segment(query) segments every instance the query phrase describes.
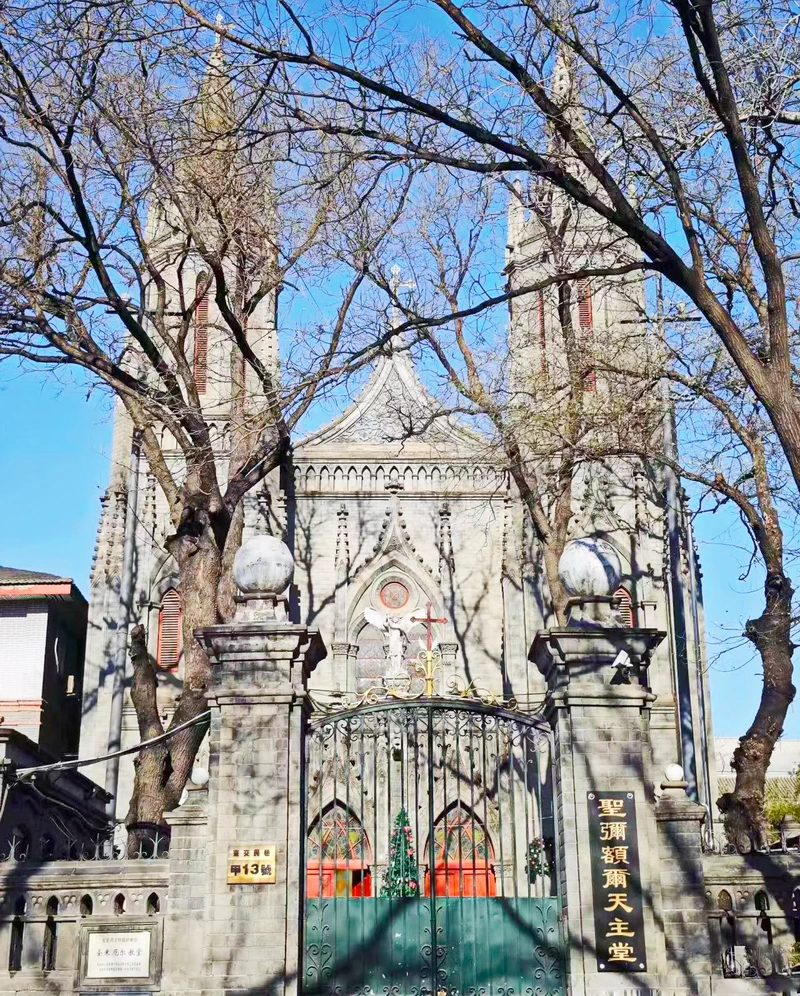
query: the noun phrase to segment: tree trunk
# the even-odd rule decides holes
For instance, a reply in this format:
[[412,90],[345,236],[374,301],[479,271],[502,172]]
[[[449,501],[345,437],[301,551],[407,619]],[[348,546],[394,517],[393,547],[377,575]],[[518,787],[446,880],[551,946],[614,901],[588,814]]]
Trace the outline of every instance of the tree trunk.
[[[140,752],[134,761],[135,775],[135,786],[126,822],[128,830],[128,857],[135,857],[140,853],[149,853],[154,834],[160,831],[163,820],[163,809],[160,786],[168,755],[168,744],[163,742]],[[159,713],[157,698],[158,681],[155,663],[147,652],[145,628],[138,624],[131,632],[131,656],[133,671],[131,698],[138,720],[140,740],[151,740],[164,732]]]
[[[207,708],[206,694],[211,680],[210,662],[194,636],[195,629],[219,623],[217,600],[222,568],[222,557],[208,511],[195,509],[185,516],[177,533],[167,543],[178,565],[183,615],[183,688],[167,732],[201,715]],[[162,821],[164,813],[176,807],[191,772],[195,757],[208,727],[208,722],[199,722],[156,745],[142,750],[136,759],[134,787],[126,822],[129,853],[138,853],[155,832],[168,833]],[[147,653],[143,627],[137,626],[132,633],[131,655],[134,670],[131,697],[138,719],[140,738],[145,741],[165,732],[160,716],[157,698],[158,678],[155,664]]]
[[753,722],[734,752],[732,766],[736,773],[735,790],[721,796],[717,804],[722,814],[727,837],[737,848],[748,847],[751,840],[759,849],[768,846],[765,812],[765,784],[766,774],[775,745],[782,733],[786,715],[796,691],[792,681],[793,668],[792,657],[794,646],[791,639],[791,608],[793,591],[789,581],[781,572],[768,572],[765,584],[766,606],[761,616],[747,623],[745,634],[753,643],[761,656],[764,674],[760,703]]

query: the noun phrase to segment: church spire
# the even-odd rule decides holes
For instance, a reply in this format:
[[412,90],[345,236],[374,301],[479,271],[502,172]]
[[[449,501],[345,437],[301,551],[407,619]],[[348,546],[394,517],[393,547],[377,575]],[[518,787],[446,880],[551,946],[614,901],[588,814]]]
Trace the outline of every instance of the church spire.
[[525,233],[525,211],[522,199],[522,183],[518,178],[511,183],[507,215],[507,233],[506,266],[513,264],[515,254],[519,252],[520,245]]
[[561,106],[569,105],[573,100],[575,86],[574,53],[562,42],[558,49],[552,80],[551,93],[553,100]]
[[586,144],[594,145],[591,132],[588,126],[583,108],[580,102],[581,88],[577,67],[575,51],[562,41],[558,50],[551,85],[551,98],[562,111],[565,118]]
[[[200,87],[196,120],[204,137],[217,139],[231,132],[235,124],[233,87],[225,57],[223,36],[219,33],[215,33],[214,46],[209,56],[205,76]],[[218,14],[216,19],[217,29],[224,28],[222,15]]]

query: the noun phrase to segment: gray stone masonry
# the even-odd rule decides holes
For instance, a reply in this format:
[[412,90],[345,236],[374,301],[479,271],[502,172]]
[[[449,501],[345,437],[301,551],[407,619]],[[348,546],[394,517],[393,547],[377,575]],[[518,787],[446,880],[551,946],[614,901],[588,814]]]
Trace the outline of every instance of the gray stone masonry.
[[[664,914],[649,721],[650,707],[655,698],[647,682],[647,665],[650,655],[666,634],[656,630],[605,628],[542,630],[534,641],[529,655],[547,681],[545,712],[555,732],[555,801],[561,828],[559,844],[560,884],[572,996],[582,996],[626,989],[660,989],[678,992],[696,992],[698,987],[688,966],[680,966],[680,951],[670,960],[665,949]],[[587,800],[588,791],[632,791],[636,805],[648,972],[598,973],[597,967]],[[620,650],[628,655],[620,668]]]
[[[240,610],[236,622],[199,631],[197,635],[209,654],[214,670],[214,684],[210,694],[211,717],[208,822],[203,834],[202,804],[193,805],[194,813],[172,821],[175,851],[171,873],[175,917],[168,923],[162,989],[166,993],[266,993],[293,996],[298,985],[301,909],[301,824],[302,735],[308,703],[305,689],[309,673],[325,653],[316,631],[274,619],[261,621],[243,619]],[[276,845],[277,882],[273,885],[228,885],[227,880],[228,848],[242,844]]]
[[169,954],[165,960],[171,977],[182,973],[186,979],[195,975],[204,958],[204,935],[202,924],[205,912],[208,858],[208,788],[195,786],[190,782],[188,786],[188,797],[183,805],[164,817],[171,828],[169,890],[170,901],[164,919],[164,945]]
[[[0,996],[14,996],[21,993],[43,996],[72,996],[76,990],[76,970],[82,926],[102,924],[112,931],[126,928],[131,923],[156,922],[163,914],[148,915],[148,896],[157,895],[161,911],[168,905],[169,859],[158,859],[60,861],[48,862],[17,862],[0,867]],[[58,913],[54,918],[57,934],[55,966],[51,971],[44,971],[42,961],[47,903],[52,897],[59,901]],[[9,971],[8,961],[15,904],[24,898],[26,907],[20,971]],[[124,899],[125,915],[114,915],[114,899],[120,893]],[[86,917],[80,907],[85,896],[92,901],[92,913]],[[161,948],[156,953],[160,961]]]
[[686,782],[661,781],[662,793],[655,807],[655,814],[658,826],[658,848],[664,933],[668,970],[695,980],[698,984],[717,968],[721,976],[720,959],[711,960],[711,938],[709,930],[708,905],[704,887],[702,828],[706,815],[704,808],[686,797]]

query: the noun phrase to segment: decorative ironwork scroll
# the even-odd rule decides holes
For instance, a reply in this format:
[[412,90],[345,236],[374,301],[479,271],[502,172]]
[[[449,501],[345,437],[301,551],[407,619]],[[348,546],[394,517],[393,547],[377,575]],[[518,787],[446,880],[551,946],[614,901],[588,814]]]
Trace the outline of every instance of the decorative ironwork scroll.
[[565,996],[565,952],[559,924],[560,903],[554,893],[557,877],[544,862],[536,876],[530,870],[530,841],[552,842],[556,838],[550,765],[552,737],[549,725],[540,718],[460,699],[421,698],[414,701],[394,701],[312,719],[309,726],[306,774],[305,930],[302,996],[433,996],[444,991],[450,996]]
[[646,964],[643,904],[640,874],[635,799],[632,792],[588,792],[588,804],[597,964],[598,971],[629,973],[646,971]]

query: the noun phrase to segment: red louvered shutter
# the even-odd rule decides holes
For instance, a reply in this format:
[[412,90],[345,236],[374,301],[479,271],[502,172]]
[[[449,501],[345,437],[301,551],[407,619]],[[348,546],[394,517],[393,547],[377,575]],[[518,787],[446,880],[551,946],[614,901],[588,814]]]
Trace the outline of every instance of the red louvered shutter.
[[614,597],[617,601],[617,612],[622,618],[625,626],[633,628],[635,625],[635,621],[632,598],[626,588],[620,587],[614,593]]
[[[195,315],[194,360],[193,368],[195,385],[199,395],[206,394],[207,385],[208,333],[208,293],[206,292],[198,302]],[[199,294],[208,277],[204,272],[197,276],[196,283],[196,294]]]
[[[581,344],[587,353],[591,352],[593,341],[593,318],[591,285],[588,279],[578,281],[578,303],[580,338]],[[592,370],[587,375],[585,383],[585,390],[591,392],[596,391],[596,373]]]
[[546,348],[547,346],[546,337],[545,306],[544,293],[541,289],[538,293],[538,315],[539,333],[540,363],[542,375],[547,373],[547,357]]
[[174,589],[170,589],[163,595],[159,616],[157,663],[160,668],[169,669],[175,669],[178,665],[182,647],[182,609],[180,595]]

